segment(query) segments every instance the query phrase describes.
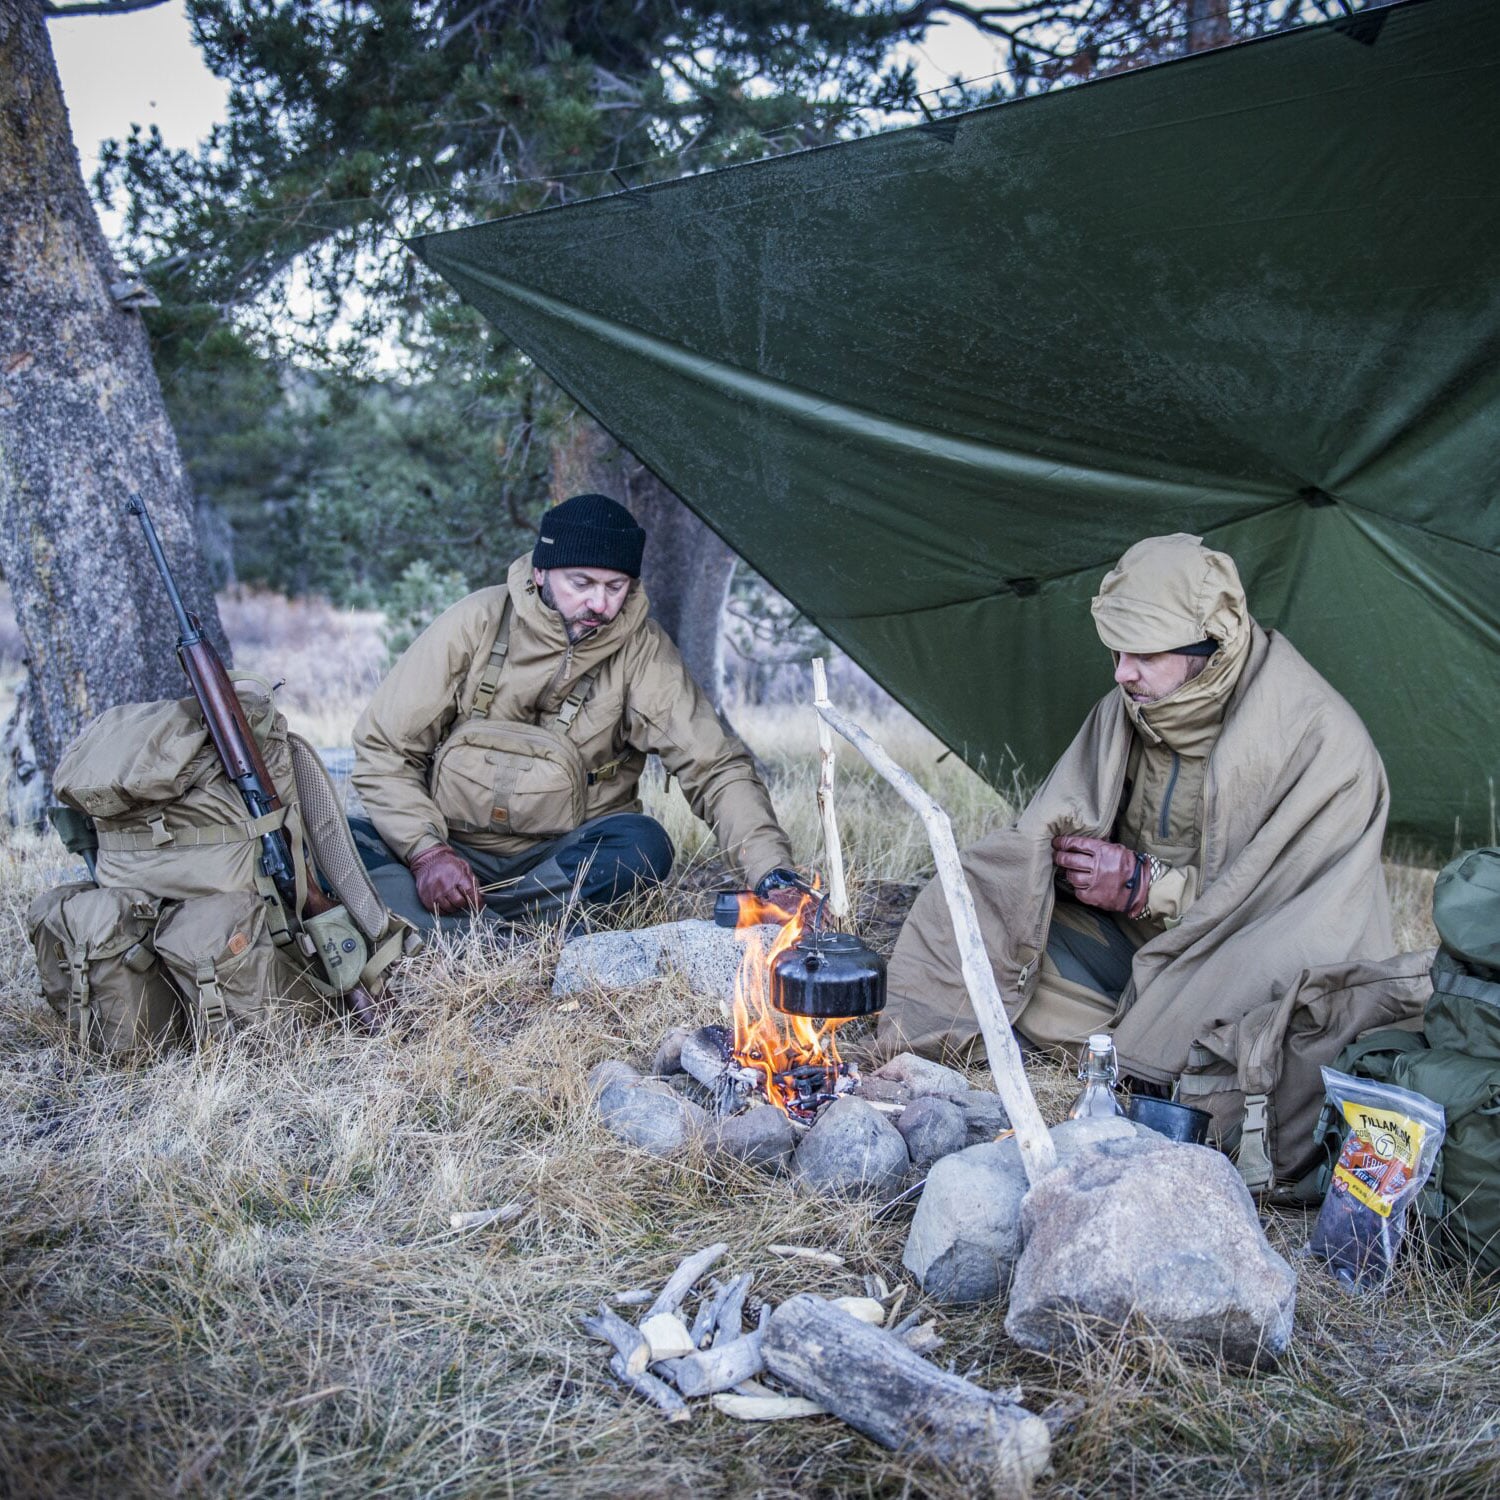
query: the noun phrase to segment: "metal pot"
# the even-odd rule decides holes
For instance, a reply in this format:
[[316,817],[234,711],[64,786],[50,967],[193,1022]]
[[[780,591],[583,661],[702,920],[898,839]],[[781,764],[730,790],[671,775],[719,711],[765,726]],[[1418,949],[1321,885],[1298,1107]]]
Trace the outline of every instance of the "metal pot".
[[771,1005],[781,1013],[819,1019],[848,1018],[880,1012],[886,1001],[886,965],[882,958],[851,934],[812,931],[772,959],[769,987]]

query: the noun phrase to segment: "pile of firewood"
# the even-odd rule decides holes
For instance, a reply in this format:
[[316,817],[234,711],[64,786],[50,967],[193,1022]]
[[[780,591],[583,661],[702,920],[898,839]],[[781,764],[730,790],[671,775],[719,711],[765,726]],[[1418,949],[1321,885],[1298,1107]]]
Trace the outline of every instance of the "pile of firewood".
[[[878,1276],[865,1279],[865,1295],[827,1299],[800,1293],[777,1306],[762,1302],[756,1328],[746,1331],[743,1319],[754,1273],[711,1282],[698,1295],[691,1323],[684,1310],[689,1298],[729,1248],[718,1242],[685,1258],[658,1294],[630,1290],[612,1299],[617,1307],[645,1308],[634,1325],[606,1302],[581,1322],[587,1332],[612,1346],[609,1368],[616,1378],[675,1422],[689,1420],[688,1399],[707,1396],[724,1415],[751,1422],[833,1414],[887,1448],[968,1472],[982,1471],[987,1490],[1022,1496],[1049,1462],[1050,1439],[1046,1423],[1019,1406],[1020,1392],[992,1393],[924,1358],[942,1345],[933,1325],[914,1314],[899,1318],[907,1288],[892,1290]],[[837,1256],[792,1246],[771,1246],[771,1253],[842,1264]]]

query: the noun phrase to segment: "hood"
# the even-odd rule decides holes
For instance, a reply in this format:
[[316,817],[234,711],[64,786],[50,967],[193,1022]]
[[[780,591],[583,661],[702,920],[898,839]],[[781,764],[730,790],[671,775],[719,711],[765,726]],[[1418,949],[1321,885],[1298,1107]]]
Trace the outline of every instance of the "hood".
[[1149,743],[1163,743],[1183,754],[1204,754],[1212,743],[1250,650],[1253,623],[1235,564],[1227,554],[1210,549],[1196,536],[1179,533],[1145,540],[1130,548],[1103,580],[1091,608],[1100,638],[1111,651],[1142,655],[1171,650],[1212,637],[1220,644],[1202,672],[1172,693],[1148,705],[1138,704],[1120,689],[1131,722]]

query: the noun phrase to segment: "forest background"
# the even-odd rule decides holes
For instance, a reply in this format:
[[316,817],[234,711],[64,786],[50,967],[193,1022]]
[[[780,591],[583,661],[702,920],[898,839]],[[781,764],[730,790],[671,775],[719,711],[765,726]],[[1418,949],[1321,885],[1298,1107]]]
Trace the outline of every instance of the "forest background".
[[[101,144],[86,189],[68,135],[45,26],[119,25],[109,15],[152,8],[153,0],[0,0],[9,130],[0,129],[0,285],[0,327],[11,324],[0,408],[0,568],[12,588],[29,677],[6,740],[12,767],[26,774],[35,808],[61,746],[92,713],[123,699],[175,694],[179,687],[154,580],[119,511],[128,488],[145,490],[190,601],[223,642],[213,591],[239,584],[386,614],[394,648],[463,591],[498,579],[548,504],[580,488],[604,488],[630,503],[653,537],[645,582],[658,614],[713,697],[755,702],[796,691],[800,665],[828,644],[541,374],[405,251],[403,237],[856,136],[982,102],[1025,95],[1347,11],[1347,0],[1002,0],[740,0],[699,8],[657,0],[375,0],[185,0],[192,41],[223,89],[223,115],[202,141],[185,148],[148,123]],[[94,304],[76,288],[79,257],[95,260],[110,295]],[[944,77],[922,49],[942,36],[968,77]],[[129,398],[89,401],[91,382]]]

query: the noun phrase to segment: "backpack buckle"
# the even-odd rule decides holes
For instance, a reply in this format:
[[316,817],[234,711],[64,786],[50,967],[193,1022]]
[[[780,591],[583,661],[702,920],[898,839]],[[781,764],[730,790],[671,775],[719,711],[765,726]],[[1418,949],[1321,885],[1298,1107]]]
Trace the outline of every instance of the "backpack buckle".
[[151,832],[153,848],[159,848],[174,842],[174,834],[166,828],[164,814],[157,812],[147,817],[147,825]]

